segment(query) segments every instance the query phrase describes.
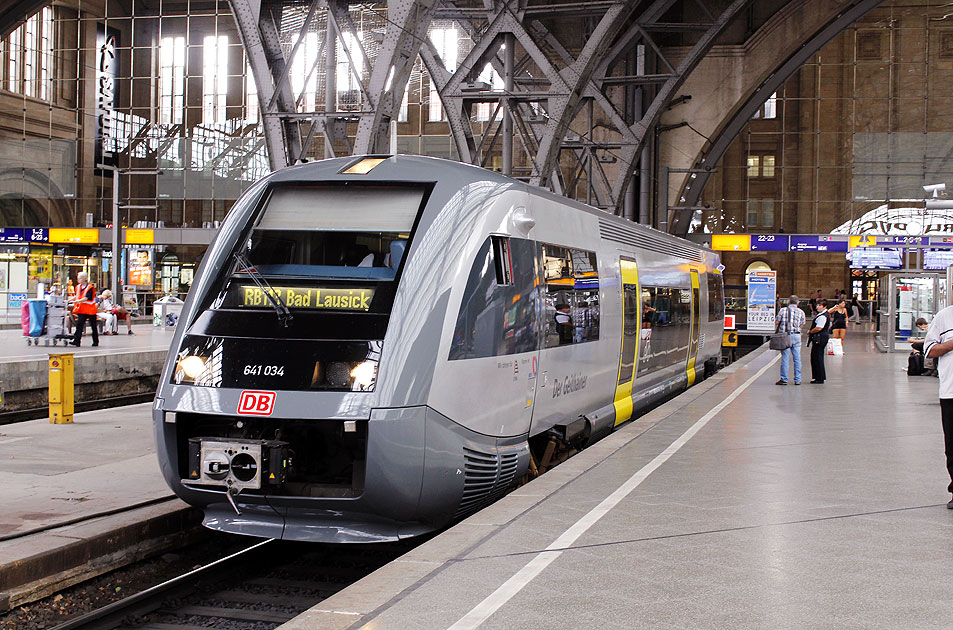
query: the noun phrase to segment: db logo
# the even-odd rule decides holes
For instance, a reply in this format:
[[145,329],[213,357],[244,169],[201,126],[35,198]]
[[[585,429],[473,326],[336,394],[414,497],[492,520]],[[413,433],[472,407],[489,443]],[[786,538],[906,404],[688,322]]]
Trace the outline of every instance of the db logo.
[[259,415],[268,416],[272,414],[276,397],[276,392],[247,390],[241,393],[238,409],[238,414],[251,415]]

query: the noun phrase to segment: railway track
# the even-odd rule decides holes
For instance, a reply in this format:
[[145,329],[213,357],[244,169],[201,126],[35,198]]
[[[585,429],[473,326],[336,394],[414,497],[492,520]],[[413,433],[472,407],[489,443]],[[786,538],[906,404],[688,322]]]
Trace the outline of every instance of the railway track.
[[252,545],[238,552],[124,599],[56,626],[53,630],[110,630],[114,628],[148,630],[191,630],[214,628],[233,630],[268,630],[276,627],[365,576],[409,550],[419,542],[384,543],[376,545],[318,545],[267,540]]
[[[155,396],[155,391],[118,396],[87,401],[76,402],[74,406],[76,413],[151,402]],[[49,413],[48,407],[38,407],[12,411],[0,412],[0,425],[5,425],[37,419],[46,418]]]

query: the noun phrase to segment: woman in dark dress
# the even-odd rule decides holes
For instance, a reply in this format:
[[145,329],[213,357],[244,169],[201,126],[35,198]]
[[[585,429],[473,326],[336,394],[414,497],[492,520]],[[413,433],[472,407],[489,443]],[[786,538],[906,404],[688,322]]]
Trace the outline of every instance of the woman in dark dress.
[[830,309],[832,337],[836,339],[841,339],[842,343],[846,336],[848,313],[845,300],[840,300],[834,308]]

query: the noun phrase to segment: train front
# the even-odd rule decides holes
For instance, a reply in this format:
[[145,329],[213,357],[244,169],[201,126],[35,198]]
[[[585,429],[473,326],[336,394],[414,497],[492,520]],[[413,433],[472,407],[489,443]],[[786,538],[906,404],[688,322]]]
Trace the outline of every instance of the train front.
[[[425,295],[436,290],[432,259],[408,271],[407,257],[433,227],[427,201],[441,208],[460,182],[442,192],[425,160],[393,157],[371,176],[383,160],[332,160],[286,169],[255,185],[236,203],[201,267],[184,310],[157,393],[154,415],[160,464],[169,486],[183,499],[204,509],[207,528],[273,538],[342,542],[368,542],[412,536],[434,529],[453,518],[462,489],[450,473],[456,461],[433,467],[455,437],[425,404],[435,348],[422,330],[432,321],[443,321],[438,299]],[[405,174],[427,174],[431,181],[414,181]],[[424,460],[429,452],[431,469],[443,471],[426,475]],[[421,494],[428,494],[428,505],[421,506]]]

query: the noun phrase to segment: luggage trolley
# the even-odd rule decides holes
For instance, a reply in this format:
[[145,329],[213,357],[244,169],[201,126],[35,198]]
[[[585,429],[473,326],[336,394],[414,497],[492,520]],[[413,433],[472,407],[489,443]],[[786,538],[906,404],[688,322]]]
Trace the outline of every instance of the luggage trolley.
[[28,345],[39,345],[40,339],[44,340],[44,345],[49,346],[51,342],[55,347],[61,339],[65,345],[71,337],[66,332],[66,318],[68,314],[67,306],[63,296],[53,294],[49,303],[43,299],[31,299],[24,303],[21,313],[21,322]]

